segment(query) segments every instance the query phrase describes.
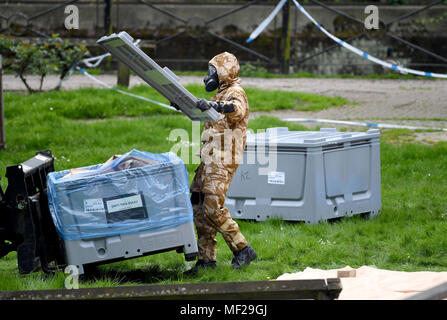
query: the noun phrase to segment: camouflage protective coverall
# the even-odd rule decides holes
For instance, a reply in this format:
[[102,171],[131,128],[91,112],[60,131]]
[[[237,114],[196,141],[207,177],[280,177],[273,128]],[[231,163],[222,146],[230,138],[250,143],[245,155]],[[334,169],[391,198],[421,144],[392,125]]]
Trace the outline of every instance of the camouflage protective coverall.
[[247,246],[247,241],[240,231],[237,223],[232,219],[228,210],[224,205],[226,194],[234,174],[243,155],[246,139],[246,131],[248,123],[249,109],[247,98],[238,78],[240,68],[236,57],[232,54],[225,52],[214,57],[210,62],[217,70],[219,85],[217,93],[212,97],[210,101],[220,101],[226,104],[233,104],[234,112],[225,114],[219,121],[205,123],[203,128],[202,139],[203,144],[200,154],[202,161],[197,170],[190,188],[194,198],[194,193],[199,194],[199,201],[193,201],[194,220],[198,235],[199,259],[216,261],[216,233],[220,232],[231,250],[235,252],[240,250]]

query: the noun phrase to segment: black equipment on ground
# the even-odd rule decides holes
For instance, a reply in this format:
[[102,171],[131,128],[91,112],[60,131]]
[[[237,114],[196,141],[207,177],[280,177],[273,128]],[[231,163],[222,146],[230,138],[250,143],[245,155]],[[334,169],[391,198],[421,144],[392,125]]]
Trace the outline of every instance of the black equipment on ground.
[[50,150],[45,150],[36,153],[34,157],[20,164],[7,167],[6,174],[8,185],[4,193],[0,185],[0,258],[12,251],[17,251],[18,268],[20,273],[27,274],[41,267],[44,272],[53,272],[57,269],[65,266],[65,259],[62,244],[54,226],[48,207],[46,175],[54,170],[54,159]]

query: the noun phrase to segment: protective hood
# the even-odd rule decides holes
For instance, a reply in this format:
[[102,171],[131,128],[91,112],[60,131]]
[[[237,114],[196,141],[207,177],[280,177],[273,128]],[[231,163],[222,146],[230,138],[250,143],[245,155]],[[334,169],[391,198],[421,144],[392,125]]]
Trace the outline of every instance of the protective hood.
[[217,70],[218,77],[219,81],[219,90],[225,89],[229,86],[233,85],[234,83],[239,82],[239,77],[238,79],[240,68],[237,58],[233,54],[226,52],[222,53],[217,55],[209,61],[209,64],[212,64]]

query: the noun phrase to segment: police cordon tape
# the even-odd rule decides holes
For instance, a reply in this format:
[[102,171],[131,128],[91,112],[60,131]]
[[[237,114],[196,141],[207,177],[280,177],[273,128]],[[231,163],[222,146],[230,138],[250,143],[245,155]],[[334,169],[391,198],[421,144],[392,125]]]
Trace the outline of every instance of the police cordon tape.
[[[98,66],[103,60],[112,55],[109,53],[108,53],[94,57],[84,59],[79,63],[83,63],[86,67],[90,68],[94,68]],[[93,62],[94,61],[96,62]]]
[[338,38],[333,35],[326,30],[319,24],[316,21],[296,0],[292,0],[298,9],[325,34],[334,41],[354,53],[366,59],[381,65],[387,68],[416,75],[431,77],[443,78],[447,78],[447,74],[442,74],[426,72],[402,67],[386,62],[368,54],[358,49]]
[[[443,74],[427,72],[411,69],[395,65],[379,59],[356,48],[342,40],[333,35],[326,30],[295,0],[292,0],[298,9],[319,29],[327,36],[334,41],[343,47],[356,54],[368,60],[383,66],[390,69],[404,73],[435,78],[443,78],[447,79],[447,74]],[[272,13],[261,23],[249,37],[246,41],[249,42],[253,41],[265,28],[272,20],[285,3],[286,1],[282,0],[276,7]]]
[[119,93],[148,102],[152,103],[165,108],[175,111],[179,112],[178,110],[171,106],[151,99],[141,96],[133,94],[129,92],[124,91],[110,85],[98,79],[90,74],[85,70],[77,65],[76,70],[77,70],[90,79],[99,84],[107,88]]
[[341,120],[321,119],[296,118],[286,118],[281,120],[289,122],[302,122],[321,123],[340,124],[356,126],[360,126],[378,128],[397,129],[420,130],[430,130],[443,131],[447,131],[447,128],[426,127],[410,126],[391,124],[367,123],[368,122],[345,121]]
[[280,9],[284,6],[287,1],[288,0],[281,0],[269,16],[252,32],[249,37],[246,41],[248,43],[254,40],[267,26],[274,18],[278,13]]
[[[281,120],[289,122],[309,122],[320,123],[343,124],[348,125],[381,128],[407,129],[412,130],[426,130],[447,131],[447,128],[425,127],[407,126],[391,124],[380,124],[338,120],[322,119],[295,118],[286,118]],[[173,107],[151,99],[133,94],[119,89],[112,86],[98,79],[90,74],[81,67],[76,67],[76,69],[93,81],[107,88],[119,93],[139,99],[148,102],[152,103],[171,110],[180,112]]]
[[[107,88],[119,93],[139,99],[144,101],[149,102],[168,109],[179,112],[180,111],[171,106],[151,99],[130,93],[119,89],[115,87],[111,86],[95,77],[82,68],[76,65],[71,68],[68,74],[67,79],[62,80],[67,80],[71,75],[74,69],[78,70],[80,72],[95,82]],[[103,60],[112,55],[108,53],[94,57],[84,59],[79,62],[90,68],[94,68],[98,66]],[[139,45],[141,41],[140,39],[135,40],[135,45]]]
[[[105,53],[105,54],[94,57],[83,59],[80,63],[84,64],[86,67],[91,68],[96,68],[103,60],[112,55],[109,53]],[[135,41],[135,45],[137,45],[138,46],[141,41],[140,39],[139,39]]]

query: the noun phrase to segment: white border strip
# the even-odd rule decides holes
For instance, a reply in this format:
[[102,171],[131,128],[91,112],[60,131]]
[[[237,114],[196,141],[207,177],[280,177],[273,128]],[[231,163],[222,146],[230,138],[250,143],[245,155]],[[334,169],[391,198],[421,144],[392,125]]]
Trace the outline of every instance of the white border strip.
[[391,124],[365,123],[367,122],[344,121],[340,120],[322,119],[295,118],[286,118],[281,120],[289,122],[305,122],[320,123],[343,124],[347,125],[360,126],[378,128],[400,129],[417,130],[428,130],[447,131],[447,128],[434,128],[424,127],[410,126]]

